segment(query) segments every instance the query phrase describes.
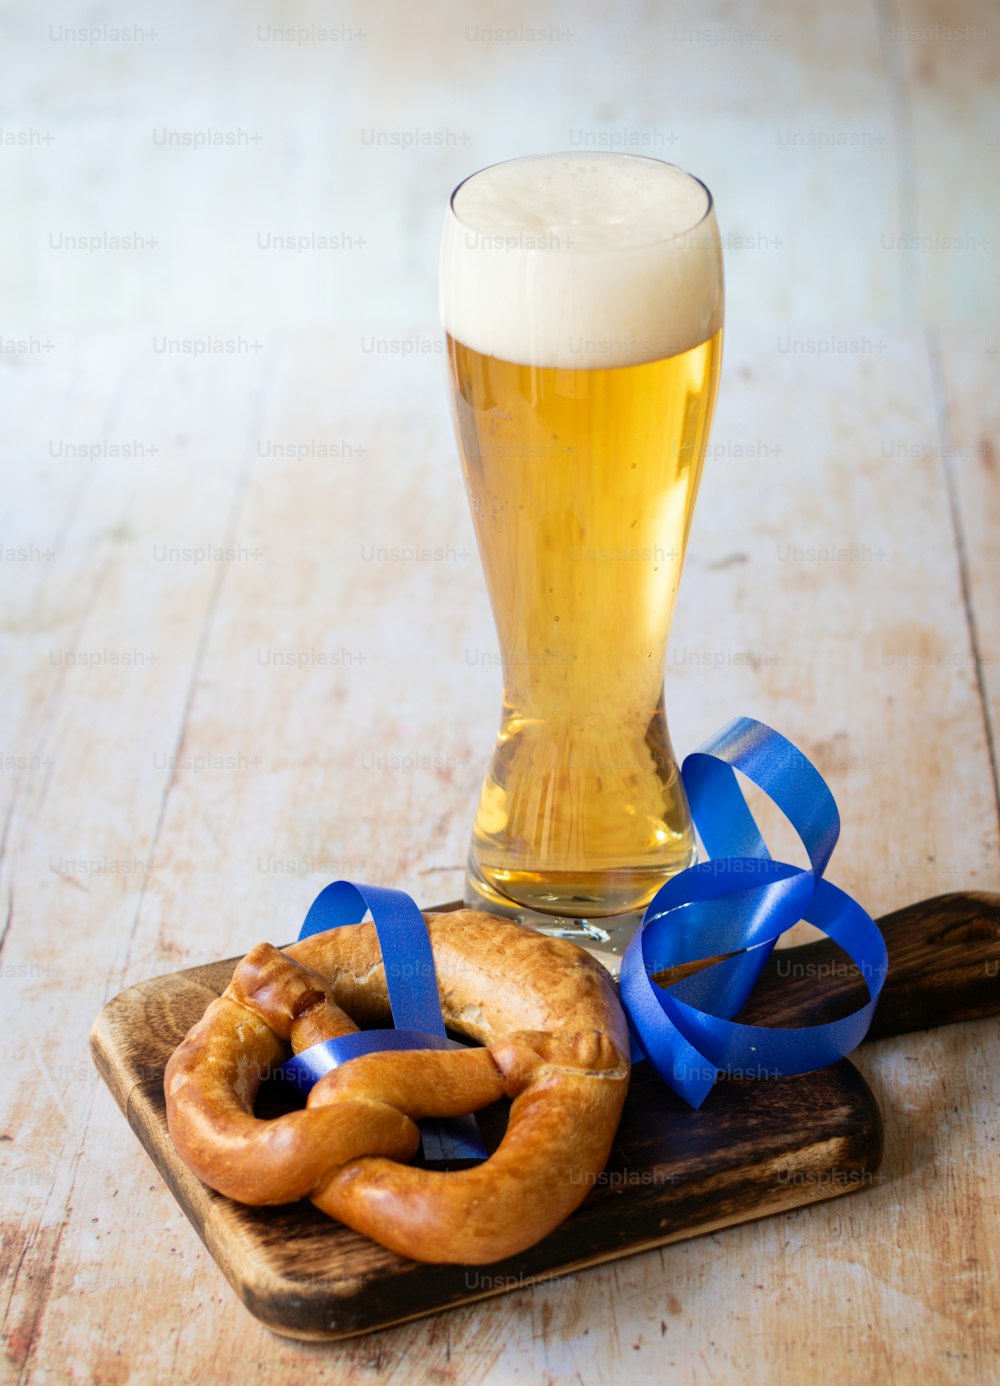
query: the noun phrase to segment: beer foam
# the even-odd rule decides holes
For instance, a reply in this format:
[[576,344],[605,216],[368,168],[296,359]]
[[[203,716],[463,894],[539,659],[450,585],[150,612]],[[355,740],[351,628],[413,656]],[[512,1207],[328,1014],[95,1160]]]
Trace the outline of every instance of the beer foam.
[[490,166],[458,185],[446,214],[441,260],[441,314],[447,333],[480,353],[532,366],[589,369],[632,365],[676,355],[706,341],[722,326],[723,288],[721,243],[709,192],[696,178],[663,161],[634,155],[580,152],[525,157]]

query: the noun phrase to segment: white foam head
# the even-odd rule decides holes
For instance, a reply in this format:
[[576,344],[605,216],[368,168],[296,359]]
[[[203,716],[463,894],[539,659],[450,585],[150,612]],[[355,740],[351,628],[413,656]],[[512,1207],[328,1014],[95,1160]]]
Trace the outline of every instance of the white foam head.
[[590,368],[632,365],[676,355],[706,341],[722,325],[723,287],[721,245],[711,197],[704,185],[684,171],[656,159],[622,154],[581,152],[524,157],[488,167],[458,185],[446,214],[441,261],[441,313],[448,334],[483,354],[535,366]]

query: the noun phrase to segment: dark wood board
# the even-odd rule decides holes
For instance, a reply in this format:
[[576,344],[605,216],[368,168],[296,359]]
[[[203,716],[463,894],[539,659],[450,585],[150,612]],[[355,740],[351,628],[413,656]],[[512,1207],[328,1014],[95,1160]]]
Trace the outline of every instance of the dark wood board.
[[[228,983],[236,958],[149,980],[120,993],[100,1012],[90,1042],[98,1068],[154,1163],[231,1284],[250,1311],[275,1332],[304,1339],[336,1339],[359,1334],[656,1246],[870,1186],[882,1155],[882,1125],[875,1097],[850,1061],[798,1078],[749,1082],[721,1080],[697,1113],[674,1096],[642,1063],[634,1071],[626,1107],[605,1176],[573,1216],[541,1243],[517,1257],[486,1267],[428,1266],[406,1260],[325,1217],[307,1201],[266,1210],[241,1206],[206,1188],[175,1155],[167,1132],[162,1084],[163,1068],[175,1045]],[[889,950],[890,970],[870,1038],[997,1013],[1000,1008],[1000,896],[956,893],[913,906],[880,920]],[[867,997],[860,976],[837,947],[825,940],[775,954],[741,1018],[780,1024],[816,1023],[850,1011]]]

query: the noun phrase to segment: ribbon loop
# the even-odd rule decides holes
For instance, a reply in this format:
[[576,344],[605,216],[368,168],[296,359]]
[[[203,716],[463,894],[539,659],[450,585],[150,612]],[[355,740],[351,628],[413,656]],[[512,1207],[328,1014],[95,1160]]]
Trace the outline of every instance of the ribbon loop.
[[[823,1067],[844,1057],[866,1034],[887,972],[886,946],[874,921],[855,901],[822,878],[839,836],[840,821],[834,798],[819,772],[797,748],[762,722],[737,717],[684,760],[682,773],[696,827],[711,859],[676,875],[657,892],[622,962],[620,986],[633,1037],[633,1058],[648,1057],[664,1080],[690,1104],[699,1107],[722,1070],[734,1076],[790,1076]],[[847,952],[867,983],[870,1001],[851,1016],[829,1024],[788,1029],[743,1025],[733,1019],[744,1006],[779,936],[800,919],[816,924]],[[808,870],[772,860],[740,789],[737,770],[763,789],[788,818],[803,843],[810,862]],[[734,954],[669,987],[655,987],[650,976],[671,966],[703,960],[724,953]]]
[[[328,1071],[364,1053],[390,1049],[437,1049],[463,1046],[447,1037],[438,994],[436,971],[429,936],[423,916],[410,896],[403,891],[340,880],[325,887],[312,903],[298,935],[300,939],[339,927],[360,923],[370,909],[380,946],[394,1029],[362,1031],[322,1042],[291,1058],[281,1068],[283,1078],[305,1093]],[[488,1156],[474,1116],[425,1120],[420,1123],[423,1152],[427,1161],[482,1160]]]

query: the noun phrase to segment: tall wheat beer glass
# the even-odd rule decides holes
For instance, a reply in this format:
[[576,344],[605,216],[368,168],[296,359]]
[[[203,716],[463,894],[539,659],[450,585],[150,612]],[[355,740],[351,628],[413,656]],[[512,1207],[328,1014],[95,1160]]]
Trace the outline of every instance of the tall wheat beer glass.
[[466,902],[558,934],[623,943],[660,884],[696,858],[690,815],[668,735],[663,686],[667,643],[717,390],[723,316],[722,251],[710,193],[701,182],[666,162],[631,155],[571,153],[521,158],[487,168],[459,184],[449,203],[442,246],[441,297],[456,426],[469,500],[499,638],[505,680],[501,724],[475,816],[467,868]]

